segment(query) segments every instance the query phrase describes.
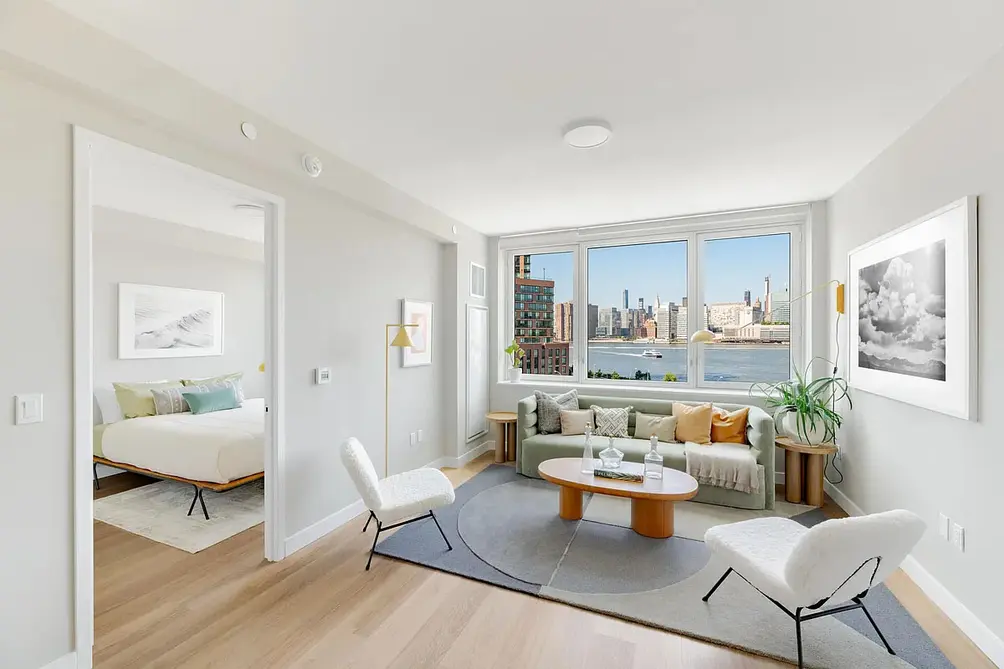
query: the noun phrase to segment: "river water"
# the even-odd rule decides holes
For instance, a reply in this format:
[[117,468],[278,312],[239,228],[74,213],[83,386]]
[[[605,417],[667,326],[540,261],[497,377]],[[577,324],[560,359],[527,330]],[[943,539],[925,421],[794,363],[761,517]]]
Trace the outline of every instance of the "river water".
[[[608,373],[616,371],[622,377],[633,378],[636,371],[650,372],[653,381],[661,381],[667,372],[675,374],[679,382],[687,381],[687,347],[683,344],[615,343],[591,342],[588,346],[588,369]],[[705,381],[733,381],[744,382],[781,381],[790,378],[789,348],[785,345],[766,344],[762,345],[704,345],[705,363]],[[647,358],[640,355],[648,348],[662,353],[663,358]]]

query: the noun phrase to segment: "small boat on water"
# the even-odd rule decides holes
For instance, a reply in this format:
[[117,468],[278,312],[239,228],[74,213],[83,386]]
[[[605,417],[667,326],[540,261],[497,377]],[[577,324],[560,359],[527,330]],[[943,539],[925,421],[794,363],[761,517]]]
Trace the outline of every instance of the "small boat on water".
[[661,358],[663,357],[661,352],[657,350],[653,349],[648,349],[643,351],[642,357],[653,358]]

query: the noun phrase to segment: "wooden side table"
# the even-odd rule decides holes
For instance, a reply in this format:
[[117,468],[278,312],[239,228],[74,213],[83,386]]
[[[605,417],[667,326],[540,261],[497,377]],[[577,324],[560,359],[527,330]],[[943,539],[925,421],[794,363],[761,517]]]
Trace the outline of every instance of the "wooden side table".
[[487,416],[487,420],[496,424],[496,436],[495,463],[502,463],[516,460],[516,428],[517,414],[512,412],[489,412]]
[[785,499],[791,503],[806,503],[820,508],[824,502],[824,489],[823,484],[825,461],[826,456],[834,453],[838,450],[833,443],[820,444],[815,446],[799,443],[788,437],[776,437],[776,446],[785,450],[785,484],[786,490]]

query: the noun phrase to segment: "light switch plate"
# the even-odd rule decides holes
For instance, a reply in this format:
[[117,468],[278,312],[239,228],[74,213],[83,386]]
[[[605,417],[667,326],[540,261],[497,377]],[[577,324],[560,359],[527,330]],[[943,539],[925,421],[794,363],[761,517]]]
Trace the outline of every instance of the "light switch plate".
[[965,552],[965,531],[964,527],[957,523],[953,523],[952,528],[952,544],[961,552]]
[[417,432],[417,440],[420,444],[423,440],[423,431],[424,430],[420,429]]
[[943,513],[939,513],[938,520],[938,532],[940,537],[946,541],[951,541],[951,525],[949,517]]
[[15,425],[38,423],[42,422],[43,418],[43,398],[42,394],[24,394],[15,397]]

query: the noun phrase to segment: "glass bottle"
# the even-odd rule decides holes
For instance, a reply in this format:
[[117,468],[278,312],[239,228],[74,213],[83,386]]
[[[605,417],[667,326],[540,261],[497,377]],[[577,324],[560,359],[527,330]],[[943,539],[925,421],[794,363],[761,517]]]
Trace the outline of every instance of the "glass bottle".
[[657,451],[658,441],[657,437],[653,435],[650,440],[650,451],[644,456],[644,474],[646,478],[659,479],[663,479],[663,467],[664,457]]
[[592,475],[595,469],[595,462],[594,462],[591,442],[592,432],[592,425],[587,423],[585,430],[584,444],[584,448],[581,465],[581,473]]

